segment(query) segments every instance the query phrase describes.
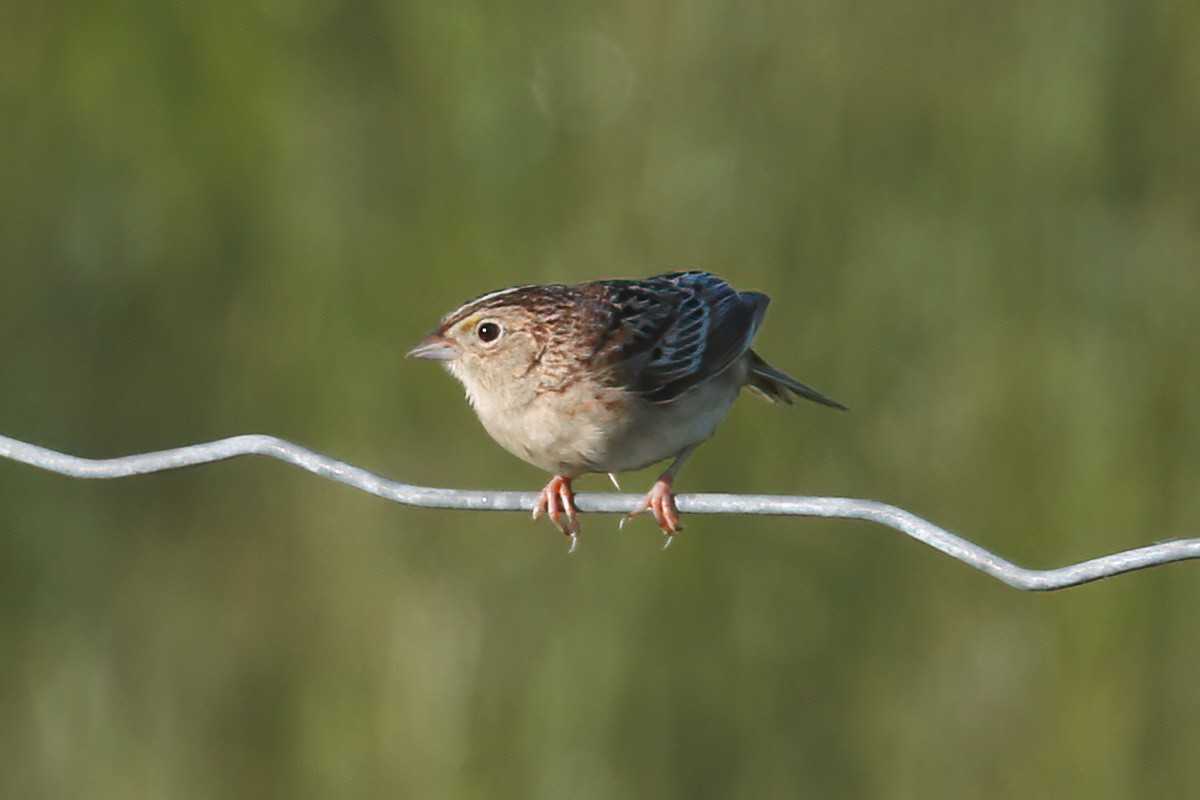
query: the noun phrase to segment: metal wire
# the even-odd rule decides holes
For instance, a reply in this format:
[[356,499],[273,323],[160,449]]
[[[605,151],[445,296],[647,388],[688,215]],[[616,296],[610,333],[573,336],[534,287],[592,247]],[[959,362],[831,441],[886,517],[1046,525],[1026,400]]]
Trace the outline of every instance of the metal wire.
[[[1054,569],[1039,570],[1020,567],[981,547],[903,509],[876,501],[845,498],[766,495],[682,494],[675,497],[681,512],[692,514],[738,514],[822,517],[865,520],[893,528],[1017,589],[1032,591],[1057,590],[1161,564],[1200,558],[1200,538],[1166,541]],[[530,511],[539,496],[536,492],[472,490],[423,487],[396,482],[271,435],[249,434],[172,449],[107,459],[90,459],[70,455],[0,435],[0,456],[37,467],[77,478],[117,478],[179,468],[246,455],[269,456],[386,499],[414,506],[465,510]],[[577,494],[578,509],[585,512],[628,513],[640,505],[643,496],[625,493]]]

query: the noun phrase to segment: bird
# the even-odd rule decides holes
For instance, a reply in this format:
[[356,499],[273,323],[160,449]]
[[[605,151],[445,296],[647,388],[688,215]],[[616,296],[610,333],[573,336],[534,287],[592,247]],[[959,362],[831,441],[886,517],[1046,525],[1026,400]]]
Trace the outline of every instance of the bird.
[[770,365],[751,348],[770,301],[766,293],[739,290],[713,273],[692,269],[637,279],[606,279],[574,284],[529,284],[486,293],[451,312],[406,355],[441,362],[464,387],[469,402],[489,436],[512,454],[552,475],[531,511],[535,520],[544,512],[575,548],[580,529],[572,482],[585,473],[606,473],[619,488],[615,475],[671,459],[640,505],[621,522],[650,510],[668,545],[682,528],[673,492],[676,474],[698,446],[711,437],[744,386],[773,403],[792,403],[795,396],[842,411],[846,406]]

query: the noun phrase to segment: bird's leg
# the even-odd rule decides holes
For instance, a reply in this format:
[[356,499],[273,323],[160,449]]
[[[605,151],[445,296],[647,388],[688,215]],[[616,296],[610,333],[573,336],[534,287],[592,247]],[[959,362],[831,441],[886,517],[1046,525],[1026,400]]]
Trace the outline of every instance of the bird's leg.
[[684,462],[696,448],[694,444],[680,452],[672,463],[660,476],[647,494],[640,506],[622,519],[621,525],[644,511],[649,510],[653,513],[656,522],[666,538],[664,549],[670,545],[675,535],[684,529],[679,522],[679,514],[672,491],[674,478]]
[[648,493],[644,501],[644,509],[648,509],[652,512],[659,527],[666,538],[664,542],[664,549],[669,546],[675,534],[681,531],[682,527],[679,522],[679,514],[672,491],[673,485],[673,477],[665,474],[657,480]]
[[571,484],[573,476],[555,475],[542,491],[538,501],[532,509],[532,516],[536,521],[544,511],[562,533],[570,538],[569,552],[574,550],[580,528],[577,517],[578,511],[574,501],[574,495]]

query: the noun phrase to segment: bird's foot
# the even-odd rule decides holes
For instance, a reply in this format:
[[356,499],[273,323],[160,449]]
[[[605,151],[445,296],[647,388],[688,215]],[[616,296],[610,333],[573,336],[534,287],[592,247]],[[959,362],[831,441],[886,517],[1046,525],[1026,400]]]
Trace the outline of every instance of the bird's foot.
[[664,549],[668,548],[675,535],[684,529],[679,520],[679,514],[672,491],[673,481],[668,475],[658,479],[647,494],[640,506],[621,520],[621,528],[628,521],[647,510],[652,512],[656,522],[665,537]]
[[560,531],[570,539],[568,553],[573,552],[576,546],[580,528],[578,520],[578,509],[575,503],[570,477],[555,475],[542,491],[538,501],[532,509],[532,517],[536,520],[544,512]]

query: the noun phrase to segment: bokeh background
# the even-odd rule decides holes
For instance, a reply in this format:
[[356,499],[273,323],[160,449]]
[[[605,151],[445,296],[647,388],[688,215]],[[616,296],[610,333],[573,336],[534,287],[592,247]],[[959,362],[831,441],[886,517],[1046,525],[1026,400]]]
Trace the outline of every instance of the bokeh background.
[[[682,473],[680,489],[863,496],[899,504],[1029,566],[1052,567],[1200,529],[1200,4],[1178,0],[544,2],[13,2],[0,9],[0,432],[93,457],[126,454],[254,431],[273,433],[407,482],[535,490],[546,478],[491,443],[444,372],[401,356],[445,312],[481,292],[517,283],[641,275],[700,265],[774,297],[759,349],[775,363],[851,405],[852,413],[768,406],[748,396]],[[575,555],[552,529],[522,516],[410,510],[260,458],[96,484],[0,462],[0,796],[18,798],[651,797],[1128,798],[1200,796],[1200,570],[1184,563],[1049,595],[1023,595],[885,529],[852,522],[697,517],[667,554],[649,519],[618,532],[615,517],[588,518]],[[625,478],[640,491],[654,472]]]

